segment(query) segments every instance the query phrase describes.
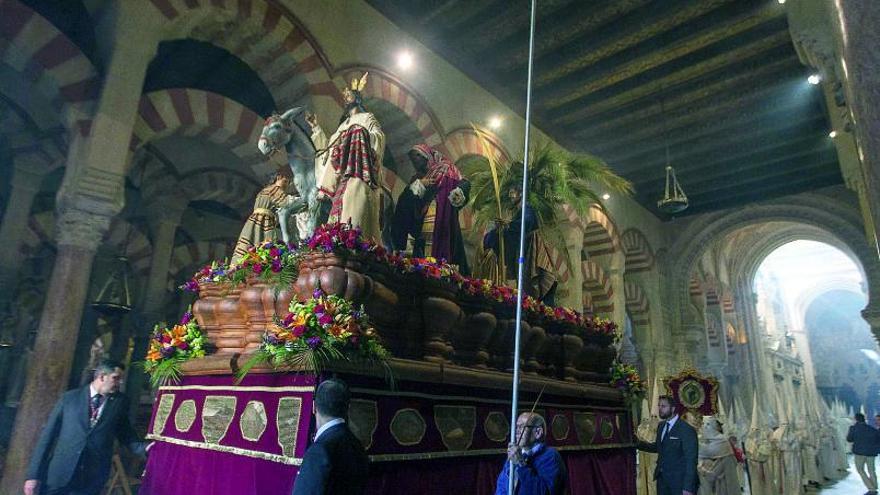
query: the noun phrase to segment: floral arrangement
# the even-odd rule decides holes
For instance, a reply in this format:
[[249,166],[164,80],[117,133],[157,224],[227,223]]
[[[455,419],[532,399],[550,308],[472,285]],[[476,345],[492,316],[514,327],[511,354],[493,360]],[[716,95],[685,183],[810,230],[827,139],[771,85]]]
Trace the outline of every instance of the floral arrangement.
[[349,301],[339,296],[326,294],[317,288],[310,298],[304,302],[292,301],[289,314],[282,320],[278,321],[267,330],[260,349],[239,371],[239,377],[243,377],[256,364],[267,362],[276,367],[305,368],[319,372],[331,362],[341,360],[385,363],[390,354],[381,344],[375,331],[362,307],[357,308]]
[[180,365],[188,359],[206,356],[206,338],[195,321],[191,312],[187,311],[183,316],[179,323],[170,328],[163,324],[156,325],[151,336],[144,366],[145,371],[151,375],[151,383],[155,387],[172,382],[177,383],[181,377]]
[[[197,272],[193,278],[181,287],[187,291],[198,292],[199,285],[207,282],[240,284],[249,277],[255,276],[281,284],[291,283],[295,280],[302,256],[310,252],[317,252],[358,255],[379,263],[387,264],[399,272],[438,281],[467,296],[484,298],[493,303],[515,307],[517,302],[517,290],[488,280],[465,277],[452,265],[441,259],[411,257],[388,251],[371,240],[365,239],[360,228],[344,223],[332,223],[319,226],[309,239],[299,244],[285,244],[279,241],[271,242],[252,248],[240,262],[235,264],[212,264]],[[571,327],[585,336],[593,335],[612,336],[617,335],[617,327],[615,323],[579,313],[569,308],[549,306],[527,295],[522,302],[524,311],[531,316],[553,323]]]
[[180,288],[186,291],[198,293],[200,285],[204,283],[230,283],[234,285],[240,284],[251,277],[256,277],[264,281],[281,285],[287,285],[291,283],[297,278],[299,265],[302,255],[299,244],[289,244],[279,241],[270,241],[257,246],[252,246],[242,258],[236,263],[225,262],[221,264],[215,262],[202,268],[188,281]]
[[611,385],[621,390],[626,398],[632,402],[638,402],[644,395],[646,391],[645,383],[642,380],[638,371],[634,366],[622,363],[616,359],[611,368]]

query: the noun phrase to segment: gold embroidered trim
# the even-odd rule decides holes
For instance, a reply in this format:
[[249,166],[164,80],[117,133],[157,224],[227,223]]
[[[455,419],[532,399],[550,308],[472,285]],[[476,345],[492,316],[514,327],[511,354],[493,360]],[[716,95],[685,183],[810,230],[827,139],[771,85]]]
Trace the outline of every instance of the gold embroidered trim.
[[374,435],[378,425],[378,409],[377,402],[372,400],[356,399],[351,399],[349,409],[349,417],[348,424],[353,434],[360,440],[366,451],[372,446]]
[[[375,462],[417,460],[424,460],[454,457],[473,456],[498,455],[506,453],[506,449],[481,449],[479,450],[457,451],[418,453],[410,454],[378,454],[369,456],[370,461]],[[573,451],[596,450],[626,448],[634,448],[636,444],[628,443],[617,443],[612,444],[581,446],[551,446],[558,451]]]
[[283,392],[314,392],[315,387],[311,386],[268,387],[262,386],[218,386],[196,385],[185,385],[183,386],[163,386],[158,389],[161,391],[195,390],[206,391],[213,391],[222,390],[235,391],[272,392],[280,393]]
[[278,408],[276,413],[277,439],[279,445],[282,449],[284,455],[288,457],[293,457],[295,453],[302,407],[302,397],[282,397],[279,401]]
[[603,439],[609,439],[613,437],[614,433],[614,427],[610,419],[606,417],[601,420],[600,428],[600,432]]
[[264,404],[260,401],[253,400],[248,402],[239,419],[239,427],[244,439],[254,442],[258,441],[264,433],[268,424],[268,420]]
[[389,427],[393,437],[397,443],[403,446],[410,446],[419,444],[423,439],[426,429],[426,423],[418,410],[410,408],[404,408],[397,411],[391,421]]
[[[455,401],[464,401],[486,403],[503,404],[509,406],[510,400],[479,398],[464,396],[452,396],[429,394],[414,392],[392,391],[378,389],[360,388],[350,388],[351,392],[356,393],[400,397],[411,397]],[[562,409],[591,411],[595,410],[610,411],[627,411],[622,407],[600,406],[579,406],[575,404],[560,404],[541,401],[540,404],[543,407],[550,407]],[[520,401],[521,405],[527,408],[531,408],[533,404],[527,401]]]
[[147,439],[193,448],[229,453],[248,457],[261,459],[284,464],[298,466],[302,464],[302,458],[296,458],[235,447],[184,440],[152,434],[148,434]]
[[554,440],[560,441],[565,439],[569,436],[570,430],[570,426],[567,417],[562,414],[556,414],[553,419],[551,425],[551,429]]
[[175,399],[175,394],[163,394],[160,398],[154,419],[152,431],[160,436],[164,431],[167,420],[173,407]]
[[184,433],[189,431],[193,424],[197,416],[195,400],[189,399],[182,402],[176,411],[174,419],[176,429],[180,432]]
[[202,411],[202,433],[203,437],[207,443],[217,444],[224,439],[235,415],[237,401],[237,397],[233,396],[206,396]]
[[474,433],[476,424],[476,408],[473,406],[464,406],[462,405],[454,406],[434,405],[434,421],[437,428],[441,435],[441,439],[444,445],[451,451],[464,451],[468,449],[472,443]]
[[502,412],[494,411],[487,414],[483,425],[486,436],[492,441],[497,442],[504,442],[508,440],[510,427],[506,417]]
[[596,430],[595,417],[595,413],[583,413],[577,412],[573,414],[575,430],[578,438],[578,442],[584,447],[593,443],[593,439]]

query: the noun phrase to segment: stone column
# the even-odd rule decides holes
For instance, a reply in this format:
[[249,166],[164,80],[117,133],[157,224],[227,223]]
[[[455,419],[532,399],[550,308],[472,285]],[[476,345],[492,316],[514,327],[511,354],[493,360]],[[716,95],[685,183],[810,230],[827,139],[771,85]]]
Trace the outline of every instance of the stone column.
[[[0,226],[0,244],[3,248],[0,252],[0,287],[10,288],[14,287],[16,277],[18,273],[21,244],[28,227],[28,220],[34,199],[46,174],[52,167],[42,159],[32,154],[19,154],[14,157],[14,169],[11,184],[11,193]],[[12,296],[12,290],[5,290],[0,293],[0,311],[3,304],[7,303]]]
[[877,48],[880,44],[880,11],[875,0],[835,0],[842,46],[843,68],[847,98],[853,119],[858,149],[868,193],[867,197],[872,215],[874,239],[871,240],[877,249],[877,236],[880,231],[880,52]]
[[98,247],[110,224],[111,216],[69,207],[59,211],[57,226],[58,251],[43,310],[34,349],[34,360],[41,365],[30,367],[14,425],[4,472],[0,493],[19,493],[23,485],[25,473],[32,449],[39,437],[45,421],[55,402],[66,388],[73,358],[76,339],[89,283],[93,260]]
[[[149,274],[145,286],[142,302],[132,321],[135,331],[132,361],[142,361],[146,355],[150,332],[155,324],[163,318],[169,268],[174,247],[175,233],[187,203],[180,201],[156,201],[162,205],[146,209],[152,235],[152,254]],[[140,370],[130,369],[128,375],[128,381],[126,389],[132,401],[131,415],[135,415],[147,378],[146,374]]]

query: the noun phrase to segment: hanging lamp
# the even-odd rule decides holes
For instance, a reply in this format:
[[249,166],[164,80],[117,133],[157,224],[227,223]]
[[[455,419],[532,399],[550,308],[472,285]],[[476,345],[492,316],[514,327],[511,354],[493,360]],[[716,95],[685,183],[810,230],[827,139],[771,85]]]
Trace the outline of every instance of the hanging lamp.
[[665,97],[661,97],[661,113],[664,117],[664,139],[666,143],[665,149],[666,155],[665,193],[663,198],[657,202],[657,208],[662,212],[669,215],[673,215],[681,212],[685,210],[689,207],[689,202],[687,197],[680,185],[677,179],[674,169],[671,164],[669,146],[668,128],[665,118],[664,103]]
[[130,312],[132,308],[132,303],[130,287],[130,273],[128,259],[123,255],[114,258],[106,277],[99,286],[94,302],[90,306],[100,314],[107,317],[120,316]]

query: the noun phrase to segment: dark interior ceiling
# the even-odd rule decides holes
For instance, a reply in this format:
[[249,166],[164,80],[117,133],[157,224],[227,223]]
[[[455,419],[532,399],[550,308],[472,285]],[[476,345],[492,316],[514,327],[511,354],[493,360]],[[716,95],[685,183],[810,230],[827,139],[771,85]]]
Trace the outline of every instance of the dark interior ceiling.
[[[692,207],[683,214],[700,213],[799,192],[842,182],[821,88],[807,83],[808,69],[798,61],[788,30],[784,7],[775,0],[538,0],[533,93],[533,122],[568,149],[594,153],[635,184],[637,200],[657,215],[656,202],[663,194],[667,150]],[[504,0],[366,0],[376,9],[518,111],[523,114],[528,54],[529,2]]]

